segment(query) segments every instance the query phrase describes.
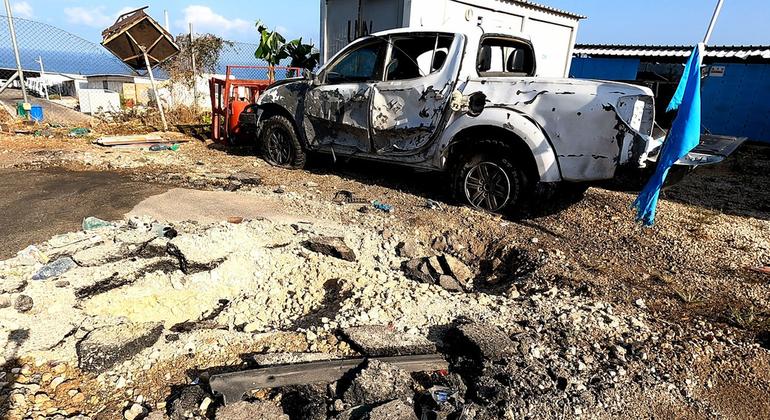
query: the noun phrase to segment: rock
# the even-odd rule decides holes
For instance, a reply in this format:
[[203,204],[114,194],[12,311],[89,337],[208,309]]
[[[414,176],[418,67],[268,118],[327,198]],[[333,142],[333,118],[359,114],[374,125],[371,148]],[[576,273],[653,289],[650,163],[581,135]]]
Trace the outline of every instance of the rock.
[[400,400],[395,400],[372,409],[368,416],[368,420],[417,420],[417,417],[412,406],[408,405]]
[[399,257],[411,259],[417,258],[421,255],[421,250],[417,243],[413,240],[406,240],[398,244],[396,248],[396,252]]
[[153,411],[143,420],[168,420],[168,416],[162,411]]
[[454,277],[447,275],[441,275],[439,278],[439,285],[443,288],[449,291],[456,292],[461,292],[464,290],[461,284]]
[[316,188],[320,185],[318,183],[310,181],[309,181],[304,184],[304,185],[309,188]]
[[4,294],[17,293],[23,291],[26,287],[28,283],[27,280],[20,278],[0,278],[0,294]]
[[54,283],[55,287],[60,288],[64,288],[70,286],[70,282],[65,280],[59,280]]
[[11,297],[9,295],[3,294],[5,295],[0,295],[0,309],[8,308],[12,306],[13,304]]
[[371,357],[382,357],[423,354],[430,354],[436,352],[435,344],[423,337],[399,332],[385,326],[360,326],[341,329],[341,333],[352,346],[366,356]]
[[79,360],[79,367],[86,372],[100,372],[109,368],[132,357],[145,348],[153,345],[159,338],[163,330],[163,325],[159,323],[143,323],[141,324],[126,324],[101,328],[90,332],[85,338],[76,344],[76,349]]
[[32,276],[32,280],[45,280],[53,277],[57,277],[70,270],[78,266],[73,259],[69,257],[62,257],[44,266],[36,273]]
[[140,404],[134,403],[129,409],[125,411],[123,415],[124,419],[129,420],[135,420],[139,419],[143,417],[147,414],[147,409]]
[[243,185],[241,182],[237,181],[230,181],[223,187],[224,191],[230,192],[234,192],[239,190]]
[[343,238],[335,237],[319,237],[305,241],[304,246],[312,251],[351,262],[355,262],[357,259],[353,250],[345,243]]
[[59,386],[66,381],[66,377],[64,376],[59,376],[55,378],[50,382],[49,386],[55,393],[55,391],[58,387]]
[[335,420],[362,420],[366,419],[369,413],[369,407],[363,406],[358,406],[346,410],[338,414],[335,418]]
[[17,311],[22,313],[30,311],[33,307],[34,303],[33,299],[29,296],[25,295],[20,295],[15,299],[14,307]]
[[442,265],[445,274],[452,276],[464,286],[474,277],[474,273],[465,263],[450,255],[444,255],[439,258],[439,260]]
[[414,395],[413,387],[414,383],[409,373],[395,366],[376,360],[369,360],[366,365],[353,379],[350,385],[344,393],[343,400],[352,406],[375,404],[396,399],[410,400]]
[[262,178],[258,174],[245,172],[240,172],[232,174],[228,178],[229,180],[234,181],[240,182],[241,184],[246,185],[258,186],[262,184]]
[[243,420],[262,419],[289,420],[289,416],[283,413],[282,409],[272,402],[264,401],[259,401],[253,403],[242,401],[220,407],[216,410],[216,420]]
[[446,252],[448,247],[446,238],[443,236],[439,236],[435,238],[434,239],[430,247],[434,250],[438,252]]
[[192,417],[197,413],[202,402],[207,396],[206,392],[199,386],[194,385],[185,387],[171,403],[170,416],[170,420],[183,420]]
[[407,277],[423,283],[434,284],[438,276],[432,269],[425,258],[417,258],[406,261],[402,264],[402,270]]
[[450,329],[447,334],[445,340],[450,346],[453,352],[466,355],[480,359],[496,362],[508,358],[516,353],[516,347],[507,335],[495,327],[488,325],[471,323],[456,326]]

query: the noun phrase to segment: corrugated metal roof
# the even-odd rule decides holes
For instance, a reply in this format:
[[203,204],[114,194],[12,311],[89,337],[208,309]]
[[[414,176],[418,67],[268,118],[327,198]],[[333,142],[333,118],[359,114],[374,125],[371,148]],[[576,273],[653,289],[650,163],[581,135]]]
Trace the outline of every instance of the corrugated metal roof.
[[518,3],[549,11],[554,13],[559,14],[577,19],[586,19],[586,16],[563,10],[531,1],[527,0],[502,0],[505,1],[509,1],[514,3]]
[[[694,46],[670,46],[640,45],[594,45],[580,44],[575,46],[574,55],[629,57],[652,57],[685,58],[689,57]],[[756,58],[770,60],[770,46],[707,46],[706,53],[706,58],[737,59],[741,59]]]

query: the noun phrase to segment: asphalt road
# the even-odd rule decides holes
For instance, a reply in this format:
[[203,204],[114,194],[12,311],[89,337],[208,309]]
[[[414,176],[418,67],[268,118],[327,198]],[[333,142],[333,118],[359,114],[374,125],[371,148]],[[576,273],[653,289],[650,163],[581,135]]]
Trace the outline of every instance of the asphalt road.
[[132,181],[119,174],[108,172],[73,172],[60,169],[49,169],[45,170],[0,170],[0,259],[7,259],[28,245],[44,241],[57,234],[79,230],[83,219],[89,216],[94,216],[108,220],[120,219],[138,203],[150,196],[166,192],[166,187]]

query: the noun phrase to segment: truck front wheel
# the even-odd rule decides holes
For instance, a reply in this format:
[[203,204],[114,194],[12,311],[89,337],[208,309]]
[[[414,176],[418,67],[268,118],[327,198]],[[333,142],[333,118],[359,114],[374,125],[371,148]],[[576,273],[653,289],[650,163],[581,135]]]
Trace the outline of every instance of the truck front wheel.
[[521,205],[528,190],[528,182],[526,174],[522,166],[512,158],[512,150],[503,144],[498,145],[493,142],[486,143],[486,147],[477,148],[477,153],[464,153],[457,165],[454,174],[454,183],[457,196],[466,203],[475,208],[494,213],[505,213],[515,209]]
[[305,166],[306,156],[293,125],[286,117],[279,115],[273,115],[264,120],[260,131],[259,142],[263,157],[269,164],[279,167],[291,169],[299,169]]

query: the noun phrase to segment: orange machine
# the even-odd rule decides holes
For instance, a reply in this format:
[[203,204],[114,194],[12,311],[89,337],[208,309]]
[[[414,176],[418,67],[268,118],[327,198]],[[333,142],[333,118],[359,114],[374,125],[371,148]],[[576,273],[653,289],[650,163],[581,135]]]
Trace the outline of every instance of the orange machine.
[[[239,70],[243,73],[258,73],[269,74],[271,68],[266,66],[228,66],[226,70],[226,76],[224,80],[219,78],[211,78],[209,82],[212,109],[211,136],[212,140],[218,143],[228,144],[237,141],[240,134],[239,125],[239,118],[242,112],[257,100],[258,96],[272,83],[266,79],[239,79],[234,76],[233,70]],[[301,69],[288,67],[273,67],[274,74],[297,75],[301,74]]]

